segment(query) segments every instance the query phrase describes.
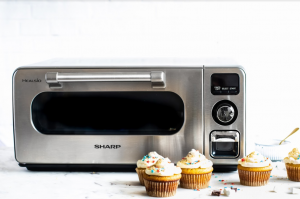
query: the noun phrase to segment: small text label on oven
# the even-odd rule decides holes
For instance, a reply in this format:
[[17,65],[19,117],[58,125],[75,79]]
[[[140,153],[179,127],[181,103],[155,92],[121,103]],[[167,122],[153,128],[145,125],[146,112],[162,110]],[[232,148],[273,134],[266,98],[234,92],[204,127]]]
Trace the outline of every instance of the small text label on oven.
[[94,145],[95,149],[117,149],[121,147],[121,145]]
[[37,78],[35,79],[22,79],[22,82],[41,82],[42,80]]

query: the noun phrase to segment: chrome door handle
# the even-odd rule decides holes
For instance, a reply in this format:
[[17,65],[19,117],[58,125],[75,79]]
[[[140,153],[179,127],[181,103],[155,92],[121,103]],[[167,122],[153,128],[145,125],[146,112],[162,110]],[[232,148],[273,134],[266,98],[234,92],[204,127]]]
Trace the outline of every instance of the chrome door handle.
[[46,73],[45,78],[46,82],[50,85],[49,86],[54,88],[57,87],[62,87],[60,83],[67,82],[93,82],[97,81],[110,82],[151,82],[153,88],[165,88],[166,86],[166,76],[164,72],[160,71],[152,71],[150,72],[113,72],[91,73],[66,73],[50,72]]

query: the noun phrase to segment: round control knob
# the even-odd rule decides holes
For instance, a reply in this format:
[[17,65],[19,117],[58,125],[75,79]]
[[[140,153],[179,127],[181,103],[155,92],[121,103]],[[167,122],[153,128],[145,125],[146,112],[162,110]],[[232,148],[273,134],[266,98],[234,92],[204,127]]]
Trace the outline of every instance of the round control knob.
[[224,125],[229,125],[233,123],[236,119],[237,117],[238,111],[235,105],[235,104],[230,101],[226,100],[223,100],[219,102],[215,104],[215,105],[212,112],[213,119],[219,124]]
[[219,108],[218,107],[217,114],[217,118],[222,122],[226,123],[230,122],[233,119],[234,115],[234,110],[232,106],[225,105],[223,106]]

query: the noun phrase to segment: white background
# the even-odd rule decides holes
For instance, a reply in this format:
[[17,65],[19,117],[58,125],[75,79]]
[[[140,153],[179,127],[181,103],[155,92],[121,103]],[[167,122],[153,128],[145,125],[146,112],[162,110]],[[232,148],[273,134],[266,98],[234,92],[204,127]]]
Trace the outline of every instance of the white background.
[[[162,2],[156,1],[152,2],[130,1],[125,2],[113,1],[90,1],[86,2],[78,1],[56,1],[52,2],[24,1],[1,1],[0,6],[0,84],[1,88],[0,107],[0,141],[7,146],[13,146],[12,117],[12,75],[14,70],[20,66],[57,57],[139,58],[144,57],[173,57],[180,58],[223,57],[232,58],[245,67],[247,76],[247,148],[252,149],[254,141],[262,138],[256,137],[283,138],[296,127],[300,126],[299,68],[300,64],[300,2],[290,1],[252,1],[214,1],[210,2],[202,1],[177,2],[173,1]],[[299,146],[300,132],[289,139]]]

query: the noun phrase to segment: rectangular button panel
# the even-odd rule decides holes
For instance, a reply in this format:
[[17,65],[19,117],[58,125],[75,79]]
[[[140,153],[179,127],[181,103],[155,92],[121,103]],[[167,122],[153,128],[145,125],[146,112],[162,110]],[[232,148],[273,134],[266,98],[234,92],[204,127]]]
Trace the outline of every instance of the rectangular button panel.
[[211,77],[211,93],[214,95],[235,95],[239,94],[239,78],[238,74],[225,73],[222,73],[218,74],[213,74]]

